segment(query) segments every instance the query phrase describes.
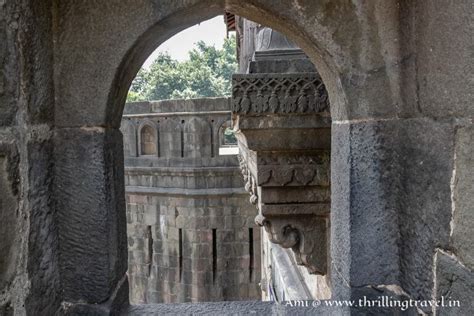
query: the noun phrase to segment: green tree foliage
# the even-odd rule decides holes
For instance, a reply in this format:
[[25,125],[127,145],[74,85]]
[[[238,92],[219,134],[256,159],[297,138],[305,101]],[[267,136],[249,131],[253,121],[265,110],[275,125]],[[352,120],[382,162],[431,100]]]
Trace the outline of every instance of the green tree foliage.
[[229,127],[225,129],[224,134],[224,145],[236,145],[237,143],[237,141],[234,130],[231,128]]
[[235,37],[231,37],[226,39],[221,49],[206,45],[203,41],[199,41],[194,49],[189,52],[189,60],[181,62],[174,59],[167,53],[160,53],[148,70],[143,68],[138,73],[131,85],[128,95],[127,102],[139,101],[173,99],[227,96],[231,94],[231,75],[237,70],[236,49],[236,44]]

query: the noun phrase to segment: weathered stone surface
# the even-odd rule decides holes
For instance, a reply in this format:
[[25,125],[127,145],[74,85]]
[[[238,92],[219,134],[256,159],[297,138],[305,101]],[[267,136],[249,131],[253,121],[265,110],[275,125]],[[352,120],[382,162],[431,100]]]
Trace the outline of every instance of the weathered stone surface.
[[[0,129],[0,155],[4,157],[4,144],[8,142],[6,159],[9,160],[13,151],[18,161],[18,165],[8,163],[7,172],[11,177],[12,183],[1,185],[3,191],[0,198],[8,209],[8,219],[2,218],[2,229],[14,230],[16,235],[12,241],[10,235],[0,239],[0,247],[5,258],[8,258],[9,264],[0,264],[2,272],[13,268],[13,278],[8,277],[8,288],[3,288],[3,274],[0,295],[0,310],[5,313],[28,314],[35,313],[52,314],[58,309],[58,274],[55,244],[57,240],[54,222],[54,211],[52,207],[50,182],[52,182],[51,163],[51,147],[49,125],[51,123],[54,104],[52,68],[52,13],[50,1],[22,1],[0,1],[0,127],[10,127]],[[13,182],[17,191],[13,194],[19,198],[17,205],[12,204],[7,189]],[[8,254],[8,247],[13,245],[14,253]]]
[[[451,212],[450,189],[450,181],[452,174],[453,153],[452,124],[448,122],[437,122],[430,120],[395,120],[350,124],[333,124],[333,146],[337,146],[332,158],[332,168],[341,168],[332,177],[334,191],[332,195],[332,210],[338,213],[330,218],[336,222],[332,224],[332,247],[333,262],[338,272],[332,276],[338,281],[333,283],[343,294],[349,281],[351,285],[382,284],[399,284],[413,299],[429,299],[432,285],[432,266],[434,249],[440,245],[447,246]],[[344,228],[342,220],[349,217],[351,226]],[[350,258],[351,262],[350,276],[345,263]],[[343,168],[345,160],[349,162],[350,169]],[[344,185],[347,181],[351,184],[347,189]]]
[[56,312],[60,299],[60,293],[61,289],[58,262],[58,234],[53,205],[53,198],[51,194],[53,184],[53,143],[50,129],[31,134],[44,135],[33,141],[28,142],[27,146],[28,152],[28,159],[31,167],[27,169],[30,189],[28,193],[28,207],[30,208],[29,219],[30,232],[28,238],[28,257],[27,270],[30,277],[31,291],[27,297],[25,306],[27,314],[50,314]]
[[18,78],[19,66],[18,43],[15,41],[18,30],[18,15],[13,15],[18,9],[18,4],[13,2],[2,2],[0,5],[0,87],[0,126],[9,126],[14,125],[14,119],[18,106],[17,102],[18,94],[19,76]]
[[229,314],[236,315],[246,315],[250,314],[263,315],[346,315],[348,314],[341,308],[321,306],[317,308],[306,307],[299,307],[283,306],[270,302],[246,301],[240,302],[229,302],[181,304],[160,304],[138,305],[130,306],[122,315],[167,315],[225,315]]
[[[230,121],[229,98],[210,98],[193,100],[175,100],[145,103],[126,104],[127,113],[123,122],[128,128],[128,134],[133,134],[146,124],[155,127],[160,149],[159,155],[134,157],[127,157],[125,165],[129,254],[130,297],[132,303],[166,303],[256,299],[260,297],[257,290],[260,279],[260,230],[253,221],[256,210],[249,204],[235,156],[218,156],[224,131],[220,126]],[[126,148],[132,140],[128,137],[124,139]],[[139,149],[143,138],[139,138]]]
[[123,310],[127,310],[128,306],[128,287],[127,276],[124,276],[118,283],[116,287],[111,294],[109,299],[99,304],[88,304],[84,302],[73,303],[67,302],[62,302],[60,309],[58,311],[57,315],[71,315],[78,316],[85,315],[98,316],[119,315]]
[[410,306],[410,298],[401,293],[397,293],[391,289],[390,289],[385,286],[374,286],[368,285],[366,286],[353,289],[352,297],[355,307],[351,309],[351,315],[371,315],[375,316],[382,315],[404,315],[411,316],[420,315],[420,309],[417,309],[414,305]]
[[438,301],[440,306],[432,310],[440,315],[472,315],[474,312],[474,304],[472,300],[471,292],[474,287],[474,276],[473,271],[460,263],[457,258],[442,251],[437,251],[436,256],[436,265],[435,270],[436,276],[434,281],[436,291],[434,294],[434,299]]
[[129,120],[123,120],[121,126],[121,131],[123,135],[124,143],[124,156],[127,157],[135,157],[138,155],[137,140],[137,135],[136,126]]
[[58,129],[55,135],[55,183],[56,209],[58,221],[60,253],[59,255],[64,299],[72,303],[82,300],[88,303],[99,303],[109,298],[118,281],[122,278],[126,270],[126,231],[123,174],[122,134],[118,131],[99,128],[73,129]]
[[55,104],[54,100],[53,65],[53,31],[52,27],[53,21],[53,1],[49,0],[39,2],[30,0],[23,0],[24,5],[30,6],[28,12],[23,11],[21,15],[20,26],[25,32],[18,38],[21,45],[21,69],[22,73],[21,88],[24,94],[20,99],[25,103],[25,117],[31,124],[46,124],[51,123],[54,119],[54,108]]
[[400,162],[400,189],[398,197],[400,237],[400,258],[401,286],[414,299],[430,299],[432,291],[433,281],[432,269],[434,249],[438,247],[445,249],[448,245],[452,211],[450,182],[452,177],[454,145],[454,130],[452,122],[437,121],[429,119],[419,119],[417,120],[407,120],[398,126],[399,130],[399,147],[398,158]]
[[288,59],[268,60],[261,60],[257,62],[251,62],[249,66],[249,73],[287,73],[310,72],[314,72],[315,70],[314,66],[309,59],[302,59],[292,60]]
[[183,129],[183,141],[184,145],[183,150],[183,157],[199,158],[204,157],[213,157],[214,153],[213,152],[214,148],[211,122],[209,122],[207,118],[197,117],[192,117],[187,120],[184,124]]
[[0,305],[0,315],[5,316],[13,316],[14,314],[14,309],[10,302],[6,302],[6,303]]
[[[363,122],[351,124],[345,124],[337,123],[332,125],[333,137],[332,170],[336,170],[332,175],[333,187],[331,212],[336,210],[336,214],[331,214],[331,228],[331,239],[334,268],[337,272],[332,276],[337,279],[338,287],[345,287],[349,284],[356,287],[371,284],[398,284],[399,264],[398,245],[399,241],[398,224],[398,212],[395,198],[398,191],[398,166],[396,148],[397,122],[389,121],[381,122]],[[349,224],[343,221],[350,219]],[[350,260],[350,268],[346,263]]]
[[[40,3],[34,1],[24,0],[26,1],[6,2],[0,3],[1,12],[0,17],[0,110],[0,126],[9,126],[14,125],[15,116],[20,106],[31,123],[46,123],[52,120],[54,102],[52,92],[53,87],[52,72],[52,52],[51,5],[50,1],[44,1]],[[20,83],[23,90],[22,100],[20,102]]]
[[350,297],[351,288],[349,282],[350,278],[351,260],[351,226],[350,222],[351,216],[350,212],[351,202],[351,163],[351,142],[347,141],[350,136],[351,128],[350,124],[333,124],[331,128],[332,135],[331,142],[331,169],[338,172],[331,172],[331,210],[330,219],[331,223],[330,230],[330,249],[331,259],[330,268],[332,272],[330,275],[332,298],[339,299]]
[[3,256],[0,256],[0,291],[6,291],[10,285],[16,272],[17,267],[18,241],[19,236],[18,231],[19,220],[18,215],[18,171],[18,154],[15,147],[11,144],[4,144],[0,143],[0,232],[0,252]]
[[[470,248],[462,232],[469,233],[466,209],[470,204],[469,172],[460,166],[473,145],[468,144],[455,148],[453,142],[455,134],[449,123],[429,119],[403,123],[391,131],[390,123],[379,123],[388,134],[380,136],[366,127],[358,133],[346,119],[369,125],[365,120],[422,117],[451,118],[472,118],[472,8],[470,0],[450,1],[296,1],[290,5],[284,1],[257,0],[249,2],[236,0],[148,1],[58,1],[0,1],[0,126],[14,126],[14,136],[20,157],[21,190],[20,218],[25,219],[19,230],[22,242],[16,245],[25,260],[18,265],[13,288],[1,293],[2,309],[24,314],[31,305],[31,313],[38,314],[37,304],[47,303],[50,315],[61,299],[46,296],[69,271],[58,274],[51,269],[38,279],[31,277],[51,255],[48,251],[54,243],[54,210],[47,205],[59,205],[59,221],[73,221],[75,217],[83,228],[98,227],[104,217],[91,219],[83,209],[98,213],[108,198],[103,179],[112,167],[111,159],[99,166],[89,160],[78,165],[78,159],[64,158],[60,143],[55,161],[49,162],[28,149],[28,130],[34,130],[33,122],[49,123],[55,115],[56,127],[118,126],[128,86],[140,65],[157,45],[179,30],[227,9],[282,31],[304,50],[315,63],[324,81],[330,97],[333,122],[340,127],[333,130],[333,174],[332,262],[335,293],[348,294],[353,275],[361,284],[367,275],[355,276],[359,264],[378,254],[379,247],[369,233],[361,233],[366,228],[391,246],[394,233],[392,226],[393,215],[392,202],[396,201],[398,216],[401,287],[415,298],[429,296],[433,289],[432,260],[434,247],[452,249],[461,261],[469,264]],[[32,180],[34,174],[50,178],[40,170],[52,163],[76,182],[62,193],[48,189],[48,179]],[[62,243],[66,251],[63,262],[90,246],[94,255],[103,251],[104,237],[98,237],[102,245],[89,245],[90,237],[80,231],[78,241],[73,238]],[[83,143],[71,137],[69,148],[78,158],[81,152],[93,156],[108,147],[93,145],[92,137]],[[454,188],[454,227],[450,245],[449,238],[452,206],[450,187],[454,165],[456,169]],[[389,256],[368,265],[379,275],[386,271],[380,266],[397,251],[389,247]],[[58,284],[66,285],[66,296],[71,293],[70,284],[78,287],[88,283],[66,278]],[[123,270],[113,275],[91,275],[94,280],[116,279],[123,275]],[[398,136],[395,153],[387,139],[389,132]],[[105,286],[98,291],[103,301],[110,296]],[[379,169],[386,166],[400,170],[386,174]],[[374,246],[358,259],[350,257],[368,249],[364,246]],[[75,234],[77,226],[67,225],[60,234],[70,230]],[[82,292],[74,290],[74,300],[83,299]],[[457,137],[458,145],[466,137],[462,130]],[[393,154],[399,162],[392,167],[389,162]],[[0,136],[3,141],[10,132],[1,129]],[[47,245],[39,250],[32,250],[45,240]],[[70,183],[63,179],[53,179],[60,185]],[[110,225],[115,226],[121,221],[112,217]],[[367,207],[377,209],[373,219]],[[126,260],[124,253],[117,256],[117,261]],[[372,238],[364,243],[359,241],[363,236]],[[85,260],[71,266],[82,268]],[[68,218],[63,212],[70,209],[72,217]],[[388,229],[387,237],[377,229]],[[374,199],[366,197],[373,189]],[[392,185],[397,189],[387,195]],[[53,96],[52,80],[56,83]],[[359,140],[365,135],[371,140]],[[454,151],[460,160],[454,161]],[[445,266],[457,266],[450,261]],[[387,206],[388,214],[381,212]]]
[[457,256],[469,269],[474,270],[474,212],[473,210],[474,204],[474,129],[472,125],[466,127],[461,127],[456,131],[455,164],[453,174],[453,209],[453,217],[451,223],[451,243]]
[[171,113],[177,112],[182,114],[187,113],[192,115],[191,113],[195,114],[201,112],[214,112],[208,114],[217,114],[215,112],[230,111],[230,98],[220,97],[213,98],[209,97],[207,98],[184,99],[137,102],[127,103],[124,109],[123,115],[133,115],[145,117],[149,117],[153,114],[163,114],[160,116],[165,117],[168,115],[172,115]]
[[472,17],[474,13],[474,7],[470,0],[463,0],[454,2],[444,1],[434,1],[418,2],[411,7],[410,15],[413,22],[416,41],[415,44],[416,72],[418,83],[418,108],[424,115],[438,117],[461,117],[472,118],[474,114],[474,96],[472,78],[474,71],[474,56],[472,52],[472,35],[474,31],[474,23]]

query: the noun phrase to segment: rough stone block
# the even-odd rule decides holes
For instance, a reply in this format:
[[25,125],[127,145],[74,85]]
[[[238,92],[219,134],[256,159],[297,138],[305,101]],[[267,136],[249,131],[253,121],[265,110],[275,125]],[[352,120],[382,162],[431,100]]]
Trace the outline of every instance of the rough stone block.
[[11,26],[18,25],[17,18],[13,19],[13,12],[18,10],[16,3],[2,3],[2,10],[0,13],[0,114],[0,126],[10,126],[15,124],[15,117],[18,107],[17,103],[21,78],[19,73],[20,63],[19,45],[14,41],[17,37],[18,27],[16,29]]
[[437,315],[470,315],[474,314],[474,305],[471,293],[474,286],[474,275],[472,271],[460,263],[457,258],[439,250],[436,255],[436,276],[434,281],[436,290],[435,299],[442,304],[435,309]]
[[[332,129],[333,133],[332,146],[333,150],[331,164],[333,185],[331,215],[331,246],[333,250],[333,262],[339,266],[333,267],[340,271],[333,276],[342,275],[346,280],[350,279],[351,285],[356,286],[367,284],[390,284],[397,283],[399,270],[398,263],[398,214],[394,199],[398,190],[397,175],[397,157],[394,146],[397,131],[396,124],[388,122],[375,122],[371,121],[352,124],[333,124]],[[349,261],[351,266],[346,266]]]
[[398,197],[400,237],[399,251],[402,288],[415,299],[430,299],[432,295],[433,266],[433,254],[437,246],[446,250],[448,246],[452,213],[451,190],[450,184],[453,175],[454,155],[454,125],[449,121],[438,121],[430,119],[405,120],[399,127],[399,137],[400,183]]
[[30,291],[25,305],[27,314],[49,314],[56,312],[61,298],[60,279],[60,271],[58,265],[58,235],[57,224],[54,210],[53,179],[53,143],[49,129],[35,127],[31,131],[32,138],[27,142],[28,162],[27,175],[24,179],[28,179],[28,189],[25,194],[28,198],[28,202],[23,205],[28,205],[29,217],[28,258],[28,270],[30,286]]
[[[451,2],[439,1],[424,1],[416,2],[415,8],[411,8],[415,25],[416,39],[417,87],[420,109],[426,116],[445,117],[459,117],[472,118],[474,114],[474,94],[472,88],[472,75],[474,71],[474,58],[471,45],[466,43],[472,43],[471,35],[474,31],[474,24],[472,20],[474,8],[469,0]],[[443,45],[447,41],[450,45]]]
[[344,280],[350,280],[353,286],[368,284],[398,284],[415,299],[429,299],[432,280],[432,254],[436,246],[447,246],[451,213],[450,183],[453,163],[453,128],[451,122],[438,122],[428,119],[399,120],[360,122],[352,124],[333,124],[333,141],[332,172],[333,190],[332,194],[331,239],[333,266],[339,273],[333,273],[333,290],[336,295],[348,295]]
[[12,280],[15,273],[17,261],[18,247],[20,246],[18,238],[18,195],[18,174],[19,170],[18,161],[18,157],[13,150],[13,146],[0,143],[0,234],[0,265],[0,291],[4,291]]
[[451,242],[456,254],[470,270],[474,270],[474,180],[474,129],[472,125],[465,128],[458,128],[456,136],[455,166],[454,175],[454,208],[453,213]]

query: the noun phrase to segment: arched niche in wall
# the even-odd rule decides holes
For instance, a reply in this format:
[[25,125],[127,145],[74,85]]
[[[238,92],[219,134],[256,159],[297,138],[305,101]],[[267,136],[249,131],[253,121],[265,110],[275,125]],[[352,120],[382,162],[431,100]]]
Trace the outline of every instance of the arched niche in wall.
[[124,119],[121,124],[121,125],[120,129],[123,135],[123,140],[124,156],[127,157],[136,157],[137,155],[137,138],[136,129],[134,124],[132,121]]
[[169,158],[176,157],[182,157],[182,124],[179,119],[172,117],[165,117],[160,119],[159,127],[160,139],[160,151],[161,149],[160,157],[165,157]]
[[203,157],[212,157],[212,150],[213,146],[212,141],[212,129],[210,124],[205,120],[199,117],[193,117],[185,122],[183,132],[183,138],[184,142],[183,151],[183,156],[196,158]]
[[219,155],[235,155],[239,153],[237,141],[232,126],[232,122],[229,120],[221,124],[219,128],[218,135],[218,140],[219,144],[218,145]]
[[139,133],[139,148],[141,156],[158,156],[159,152],[158,151],[158,131],[155,122],[147,121],[140,124]]

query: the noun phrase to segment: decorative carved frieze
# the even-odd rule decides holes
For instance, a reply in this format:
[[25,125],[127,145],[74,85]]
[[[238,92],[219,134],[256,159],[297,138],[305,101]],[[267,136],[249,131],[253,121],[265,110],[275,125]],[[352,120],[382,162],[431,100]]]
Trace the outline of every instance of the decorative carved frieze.
[[233,89],[232,112],[237,113],[312,113],[329,112],[329,106],[328,95],[324,85],[321,80],[320,76],[316,73],[299,73],[295,74],[257,74],[233,75]]
[[330,160],[328,151],[323,151],[310,155],[289,155],[281,154],[277,156],[267,156],[259,158],[257,163],[259,167],[257,173],[258,185],[263,186],[284,186],[329,185],[329,166]]

